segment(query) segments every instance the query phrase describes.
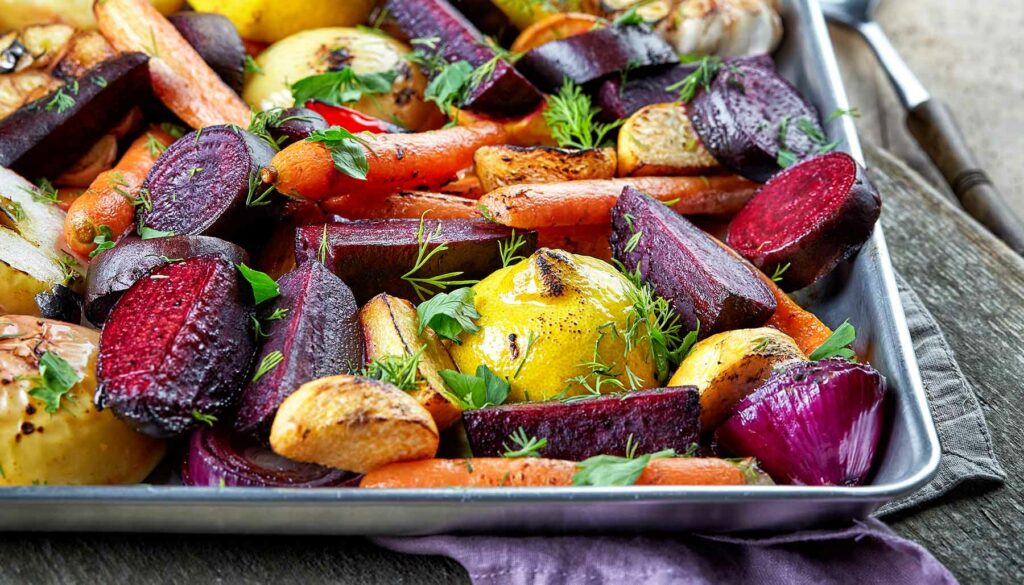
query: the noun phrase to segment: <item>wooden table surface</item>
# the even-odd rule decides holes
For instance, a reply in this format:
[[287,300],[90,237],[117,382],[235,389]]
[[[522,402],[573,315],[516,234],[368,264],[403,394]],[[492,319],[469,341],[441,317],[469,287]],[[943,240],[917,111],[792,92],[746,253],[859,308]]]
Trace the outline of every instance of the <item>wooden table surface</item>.
[[[965,583],[1018,583],[1024,573],[1024,552],[1019,544],[1024,527],[1024,440],[1024,392],[1017,373],[1024,365],[1024,264],[1000,244],[986,237],[937,193],[926,194],[901,172],[900,163],[877,154],[871,156],[875,169],[895,178],[874,175],[886,197],[883,222],[895,264],[935,315],[983,404],[1000,458],[1010,477],[1005,488],[969,491],[950,502],[890,520],[896,531],[925,545]],[[0,534],[0,583],[320,583],[468,583],[464,569],[450,559],[393,554],[359,538],[118,535]],[[923,82],[951,105],[984,167],[1024,216],[1024,163],[1024,77],[1019,59],[1024,52],[1024,11],[1003,0],[919,0],[908,2],[889,1],[883,3],[878,17]],[[941,182],[903,127],[903,113],[863,45],[847,31],[833,31],[852,103],[864,114],[858,123],[864,137],[891,150],[935,183]]]

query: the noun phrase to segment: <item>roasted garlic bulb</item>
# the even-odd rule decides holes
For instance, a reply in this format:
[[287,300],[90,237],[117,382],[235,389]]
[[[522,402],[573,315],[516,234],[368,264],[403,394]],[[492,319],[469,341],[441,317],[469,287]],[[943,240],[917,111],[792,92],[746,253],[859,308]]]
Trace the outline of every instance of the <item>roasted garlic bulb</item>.
[[715,55],[726,57],[770,53],[779,45],[783,31],[783,25],[774,0],[684,0],[676,8],[666,28],[663,33],[681,54],[698,55]]

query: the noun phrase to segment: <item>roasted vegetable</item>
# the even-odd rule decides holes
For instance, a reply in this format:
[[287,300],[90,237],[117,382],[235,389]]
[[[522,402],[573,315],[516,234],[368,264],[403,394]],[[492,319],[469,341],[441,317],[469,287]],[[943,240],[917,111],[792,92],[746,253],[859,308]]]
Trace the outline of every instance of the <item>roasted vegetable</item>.
[[112,58],[91,69],[83,78],[68,83],[43,98],[24,106],[0,121],[0,164],[29,177],[55,176],[87,153],[91,146],[127,115],[147,95],[146,56],[139,53],[125,53]]
[[464,412],[463,421],[474,457],[494,457],[523,448],[522,437],[546,440],[546,444],[532,452],[537,456],[578,461],[601,454],[625,456],[628,446],[638,454],[651,453],[670,448],[684,454],[700,437],[700,407],[696,390],[690,387],[638,391],[620,395],[609,395],[571,402],[552,401],[491,407]]
[[550,42],[585,33],[609,24],[606,20],[584,13],[559,13],[544,18],[535,22],[521,32],[509,49],[514,53],[524,53]]
[[0,319],[0,396],[0,422],[7,431],[0,442],[0,485],[61,484],[124,484],[141,482],[164,455],[164,444],[135,432],[109,412],[100,412],[94,406],[92,397],[96,385],[95,364],[98,333],[82,327],[28,316],[2,315]]
[[678,62],[677,55],[667,43],[648,29],[638,26],[609,26],[547,43],[528,52],[518,61],[517,66],[524,75],[544,91],[555,93],[567,79],[578,85],[583,85],[611,74],[640,67],[671,64]]
[[702,431],[707,432],[715,427],[731,414],[734,405],[759,387],[774,369],[796,361],[805,361],[805,356],[790,337],[773,328],[764,327],[753,329],[738,329],[717,334],[696,343],[667,384],[671,386],[695,386],[700,394],[700,424]]
[[93,8],[99,29],[111,44],[119,51],[141,51],[149,56],[149,77],[155,95],[178,117],[193,128],[222,124],[234,124],[243,128],[249,123],[250,109],[217,75],[173,25],[145,0],[104,0],[94,4]]
[[[382,292],[408,299],[424,298],[448,287],[475,282],[503,265],[499,245],[512,236],[510,229],[480,220],[367,220],[347,223],[303,226],[297,230],[296,257],[300,263],[307,260],[321,261],[344,281],[350,283],[358,302],[363,303]],[[532,250],[533,234],[524,234],[527,239],[525,254]]]
[[783,30],[782,19],[778,13],[775,0],[682,0],[672,14],[665,35],[680,54],[693,55],[717,55],[723,57],[766,54],[772,53],[781,41]]
[[[480,32],[445,0],[388,0],[384,5],[386,11],[406,38],[437,39],[433,46],[424,45],[418,48],[422,52],[441,57],[449,63],[464,62],[484,73],[468,90],[460,106],[468,110],[507,117],[524,114],[535,108],[541,100],[540,93],[517,69],[489,46]],[[440,72],[430,71],[431,75],[435,76]]]
[[443,370],[455,370],[454,365],[447,351],[433,329],[425,328],[420,331],[420,323],[415,307],[408,301],[381,293],[370,300],[360,311],[360,320],[368,361],[385,361],[391,358],[416,359],[415,387],[409,393],[429,412],[440,430],[446,429],[459,419],[461,408],[450,400],[439,372]]
[[269,442],[275,452],[290,459],[362,473],[390,463],[428,458],[436,453],[439,437],[437,428],[430,414],[412,397],[390,384],[355,376],[343,375],[320,379],[304,384],[282,403],[274,420]]
[[696,64],[689,63],[652,68],[630,73],[625,76],[612,76],[602,81],[594,96],[594,103],[600,110],[597,115],[598,119],[608,122],[627,118],[645,106],[676,101],[679,96],[678,91],[671,89],[696,70]]
[[765,323],[776,309],[775,299],[766,286],[743,265],[696,226],[661,203],[633,188],[627,186],[612,212],[613,233],[610,240],[615,257],[630,271],[637,271],[658,295],[668,300],[688,331],[698,329],[702,337],[734,329],[759,326]]
[[211,126],[185,135],[166,150],[153,167],[143,185],[152,201],[139,209],[139,225],[176,234],[202,234],[245,243],[257,242],[265,236],[260,225],[266,225],[281,203],[269,185],[260,184],[260,169],[268,165],[274,153],[270,145],[253,135],[232,126]]
[[117,159],[118,151],[118,138],[112,134],[106,134],[93,145],[85,155],[54,179],[54,184],[59,186],[85,189],[89,187],[101,173],[112,168]]
[[229,18],[243,38],[264,43],[274,43],[299,32],[323,27],[352,26],[365,22],[374,4],[374,0],[304,0],[300,2],[283,2],[279,0],[233,0],[226,2],[222,0],[193,0],[189,3],[197,10],[205,12],[217,12]]
[[[0,30],[15,29],[41,22],[63,22],[76,28],[89,29],[95,28],[96,24],[92,12],[93,0],[0,0]],[[185,0],[151,0],[153,5],[164,14],[169,14],[181,8]]]
[[363,361],[364,349],[358,319],[358,309],[350,289],[338,278],[317,262],[307,262],[278,279],[279,295],[272,308],[262,320],[261,331],[267,336],[256,358],[257,365],[276,361],[280,362],[263,375],[253,378],[243,391],[235,420],[236,431],[265,437],[278,406],[302,384],[318,378],[357,371]]
[[481,219],[481,213],[472,199],[443,193],[421,192],[400,192],[380,200],[368,201],[357,195],[347,195],[329,199],[321,205],[328,212],[350,219],[416,219],[422,217],[441,220],[460,219]]
[[232,433],[223,426],[204,426],[192,433],[181,475],[183,484],[187,486],[222,487],[281,487],[304,488],[353,486],[357,481],[357,475],[312,464],[299,463],[279,456],[263,444],[247,436]]
[[886,419],[885,406],[886,380],[870,366],[857,364],[838,358],[823,361],[793,364],[774,373],[761,388],[738,404],[734,415],[721,426],[717,434],[718,443],[725,451],[756,457],[765,470],[778,482],[802,485],[827,485],[854,486],[863,484],[872,469]]
[[219,14],[196,12],[182,12],[167,17],[171,23],[200,56],[217,74],[225,84],[237,93],[241,94],[245,75],[244,64],[246,55],[242,40],[233,24],[226,18]]
[[785,290],[794,290],[808,286],[833,270],[837,264],[855,254],[870,236],[881,212],[881,200],[863,168],[848,154],[836,152],[809,159],[778,174],[762,188],[729,225],[728,244],[765,272],[779,272],[781,286]]
[[688,110],[694,128],[703,143],[716,160],[737,173],[758,182],[765,182],[780,170],[780,163],[790,163],[807,157],[828,147],[814,107],[787,81],[777,73],[769,56],[731,60],[725,63],[708,58],[701,67],[718,71],[707,90],[699,82]]
[[89,70],[103,62],[114,57],[116,53],[113,48],[99,32],[93,31],[78,31],[71,38],[64,52],[51,71],[51,75],[61,79],[70,80],[83,77]]
[[527,184],[502,187],[482,196],[479,202],[493,220],[504,225],[519,228],[541,228],[602,225],[608,223],[611,211],[625,187],[631,187],[649,194],[679,214],[731,214],[741,209],[754,193],[758,185],[736,176],[713,176],[709,177],[644,177],[606,180],[578,181],[540,185]]
[[75,32],[74,28],[65,24],[44,24],[40,22],[32,23],[21,30],[8,32],[8,27],[0,27],[6,33],[0,39],[0,73],[6,74],[32,68],[39,70],[45,70],[51,67],[67,49]]
[[565,149],[545,147],[532,147],[528,148],[504,145],[500,146],[486,146],[477,150],[474,156],[475,168],[484,190],[489,191],[505,186],[525,183],[540,184],[579,180],[612,179],[616,172],[616,154],[613,148],[584,149]]
[[94,255],[100,235],[108,242],[115,241],[134,227],[136,205],[149,205],[148,193],[142,193],[143,183],[160,155],[175,139],[161,129],[154,126],[133,142],[115,168],[100,174],[83,194],[72,203],[65,218],[63,231],[65,239],[72,250],[82,256]]
[[55,285],[75,283],[80,276],[81,268],[75,260],[61,250],[61,233],[65,214],[54,205],[47,203],[46,198],[37,188],[12,172],[0,166],[0,312],[37,316],[39,310],[35,301],[35,295],[51,290]]
[[327,83],[315,94],[323,100],[330,96],[367,115],[397,123],[404,127],[417,130],[426,130],[438,127],[443,123],[443,116],[432,103],[426,102],[423,95],[428,82],[420,70],[409,62],[409,47],[387,36],[353,28],[322,28],[302,31],[274,44],[256,57],[255,62],[262,72],[247,76],[244,99],[256,110],[265,110],[275,107],[303,106],[305,103],[295,103],[292,88],[297,82],[310,83],[314,76],[329,74],[340,84],[346,70],[357,75],[380,74],[386,91],[359,91],[350,96],[356,101],[342,101],[342,96],[330,91],[331,84]]
[[590,226],[581,226],[546,228],[537,230],[538,238],[538,247],[561,249],[575,254],[593,257],[611,263],[613,258],[608,240],[611,233],[610,225],[592,225]]
[[203,421],[222,415],[234,404],[249,372],[254,350],[251,328],[252,308],[245,300],[236,268],[217,256],[205,256],[168,264],[136,282],[116,304],[103,328],[97,365],[97,406],[109,409],[144,433],[158,437],[179,436]]
[[497,8],[493,0],[449,0],[450,4],[465,16],[483,34],[493,38],[503,45],[506,46],[514,40],[518,31],[516,26],[512,25],[507,15]]
[[337,126],[354,133],[368,132],[373,134],[392,133],[406,133],[405,129],[390,122],[364,114],[350,107],[326,104],[314,100],[310,100],[305,103],[308,110],[314,112],[327,123],[323,127]]
[[85,316],[94,325],[101,326],[119,298],[134,284],[153,270],[165,264],[199,256],[218,256],[232,264],[249,263],[249,257],[244,249],[226,241],[206,236],[182,235],[147,239],[131,236],[123,237],[113,248],[98,255],[90,264],[85,286]]
[[292,108],[277,108],[254,114],[253,121],[250,125],[250,131],[263,135],[278,148],[282,148],[310,137],[314,132],[326,130],[330,125],[318,111],[304,107],[294,107]]
[[[635,288],[625,277],[605,262],[556,250],[541,249],[527,259],[495,272],[474,286],[479,331],[463,335],[461,345],[453,345],[448,349],[462,373],[473,372],[483,364],[511,385],[510,402],[545,400],[558,396],[603,393],[655,387],[655,365],[643,337],[645,328],[632,326],[639,317],[635,305]],[[632,343],[627,347],[626,335],[631,335]]]
[[673,102],[646,106],[630,116],[618,133],[618,176],[660,176],[713,174],[719,165],[696,136],[683,104]]
[[77,324],[81,321],[82,309],[82,299],[80,294],[61,284],[56,284],[51,290],[34,295],[40,316],[49,319]]
[[479,147],[505,142],[506,135],[502,126],[491,123],[484,123],[468,127],[456,127],[414,134],[381,134],[364,137],[365,146],[361,146],[368,168],[364,180],[337,169],[331,150],[324,142],[303,141],[293,144],[275,155],[271,165],[262,172],[263,181],[274,185],[284,195],[317,201],[337,196],[357,193],[366,198],[380,197],[403,191],[422,189],[436,189],[453,179],[459,172],[473,164],[473,155]]

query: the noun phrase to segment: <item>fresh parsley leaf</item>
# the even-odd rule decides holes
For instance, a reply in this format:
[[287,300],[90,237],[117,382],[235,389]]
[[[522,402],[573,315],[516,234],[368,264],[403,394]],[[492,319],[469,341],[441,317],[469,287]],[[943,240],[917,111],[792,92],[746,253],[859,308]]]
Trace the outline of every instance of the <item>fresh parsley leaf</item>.
[[320,130],[315,132],[306,139],[310,141],[323,143],[330,151],[335,168],[340,172],[346,175],[359,180],[365,180],[369,170],[369,166],[364,148],[368,146],[367,142],[343,128],[335,126],[324,130]]
[[260,364],[252,378],[252,382],[256,382],[261,378],[272,370],[283,361],[284,357],[282,352],[275,350],[264,356]]
[[441,111],[447,114],[451,106],[460,101],[465,89],[469,84],[474,71],[473,67],[468,62],[460,61],[454,63],[442,65],[440,70],[433,78],[427,86],[424,93],[424,100],[436,103]]
[[141,223],[138,230],[140,238],[144,240],[174,236],[176,234],[172,231],[164,231],[151,228],[142,223]]
[[392,355],[382,356],[371,361],[361,372],[362,376],[391,384],[404,391],[413,391],[417,389],[421,380],[419,373],[419,362],[426,346],[422,345],[414,354],[405,354],[400,356]]
[[676,454],[673,448],[632,458],[607,455],[600,455],[592,457],[578,463],[576,472],[573,476],[573,486],[596,486],[601,487],[634,485],[641,474],[651,460],[661,458],[674,457]]
[[498,377],[486,365],[482,364],[477,367],[476,374],[472,376],[452,370],[441,370],[439,373],[444,381],[451,395],[463,410],[473,410],[483,408],[490,405],[501,405],[507,398],[511,388],[508,382]]
[[64,113],[75,105],[76,101],[74,97],[64,92],[64,87],[57,90],[57,91],[46,105],[44,111],[49,112],[54,109],[60,114]]
[[638,12],[638,8],[650,2],[652,0],[647,0],[629,8],[629,9],[617,17],[613,22],[613,26],[636,26],[645,24],[645,20]]
[[37,379],[37,385],[29,391],[29,395],[42,401],[45,405],[46,413],[56,413],[61,405],[61,399],[65,397],[78,380],[78,374],[68,362],[55,353],[48,351],[39,358],[39,375]]
[[464,331],[471,333],[478,332],[479,328],[474,321],[481,317],[474,304],[474,291],[470,288],[460,288],[448,293],[438,293],[430,299],[421,303],[417,308],[417,312],[419,319],[419,328],[418,332],[422,334],[425,328],[429,326],[441,337],[460,344],[459,335]]
[[809,359],[813,361],[817,361],[835,357],[846,359],[852,361],[856,361],[856,354],[849,346],[853,343],[857,335],[855,327],[847,321],[835,329],[831,336],[809,355]]
[[394,70],[374,73],[357,74],[349,66],[337,71],[333,71],[304,78],[292,84],[291,91],[296,104],[303,105],[308,101],[313,100],[336,106],[359,101],[365,95],[381,94],[390,92],[393,83],[398,76],[398,72]]
[[622,124],[623,120],[608,124],[596,122],[594,118],[601,109],[592,105],[591,98],[582,92],[581,88],[573,83],[569,79],[565,79],[559,93],[547,97],[548,106],[542,115],[551,130],[552,136],[561,147],[584,149],[600,147],[609,133]]
[[194,409],[191,414],[194,419],[201,423],[206,424],[212,427],[218,420],[217,416],[202,413]]
[[[539,451],[547,446],[548,442],[546,438],[528,437],[523,427],[521,426],[508,437],[513,446],[509,446],[506,442],[502,445],[505,451],[501,456],[505,458],[519,458],[540,457]],[[515,450],[511,447],[519,447]]]
[[267,300],[278,297],[280,293],[277,283],[267,274],[261,271],[250,268],[243,263],[235,265],[250,285],[254,296],[255,304],[259,304]]
[[115,244],[111,228],[105,225],[99,225],[97,229],[98,233],[93,239],[93,243],[96,244],[96,248],[89,254],[90,258],[94,257],[104,251],[113,248]]

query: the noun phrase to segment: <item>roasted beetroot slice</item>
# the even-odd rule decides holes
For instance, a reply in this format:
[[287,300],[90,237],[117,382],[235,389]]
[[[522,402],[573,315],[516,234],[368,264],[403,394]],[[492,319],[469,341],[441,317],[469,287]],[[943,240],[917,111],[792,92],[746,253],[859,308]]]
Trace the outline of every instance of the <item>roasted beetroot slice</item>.
[[210,235],[238,243],[253,244],[263,235],[269,233],[269,229],[263,229],[278,207],[279,198],[272,193],[265,193],[268,186],[261,184],[258,171],[269,164],[275,152],[266,142],[234,126],[211,126],[187,134],[170,146],[157,161],[144,183],[152,198],[152,208],[140,212],[140,220],[146,227],[178,234]]
[[643,280],[651,285],[656,293],[670,302],[685,328],[692,330],[700,323],[700,337],[704,338],[718,332],[762,326],[776,310],[776,302],[771,292],[744,264],[689,221],[658,201],[631,187],[626,187],[612,210],[612,234],[610,238],[613,254],[630,272],[638,268]]
[[696,69],[696,64],[674,64],[666,67],[652,68],[646,71],[631,71],[624,82],[622,78],[614,76],[601,82],[595,94],[595,105],[601,109],[597,116],[606,122],[627,118],[640,109],[648,105],[672,102],[678,99],[678,91],[669,91],[668,88],[681,81]]
[[764,182],[780,171],[779,158],[780,149],[784,149],[800,160],[813,154],[821,145],[813,142],[810,135],[819,133],[823,136],[817,112],[798,90],[777,73],[769,56],[729,60],[720,70],[708,91],[700,90],[688,106],[694,128],[704,144],[717,160],[740,175],[755,181]]
[[519,32],[506,15],[494,4],[493,0],[450,0],[451,4],[471,21],[482,33],[495,39],[504,46],[511,46]]
[[229,19],[220,14],[205,12],[180,12],[167,17],[169,21],[224,82],[237,93],[241,94],[245,76],[245,48],[236,28]]
[[[381,292],[415,301],[419,298],[410,282],[401,278],[415,265],[419,246],[417,234],[420,220],[370,220],[327,224],[324,264],[351,287],[357,301],[362,304]],[[427,278],[454,272],[463,272],[453,280],[477,280],[502,267],[498,244],[511,237],[512,229],[481,220],[425,220],[422,234],[430,236],[430,249],[444,242],[448,249],[437,254],[413,276],[417,278]],[[319,259],[324,232],[324,224],[298,227],[296,235],[296,259],[298,264]],[[527,256],[536,249],[536,232],[517,232],[526,238],[526,245],[518,251],[518,255]]]
[[318,262],[306,262],[294,270],[284,275],[278,281],[281,296],[276,299],[273,311],[286,311],[281,319],[265,321],[264,329],[267,337],[257,356],[256,364],[274,352],[280,352],[284,358],[278,365],[254,382],[250,381],[243,392],[235,423],[236,430],[248,434],[264,437],[280,404],[306,381],[356,370],[364,363],[364,352],[356,302],[348,286]]
[[782,269],[780,285],[787,291],[804,288],[827,274],[838,264],[854,255],[869,238],[881,212],[881,199],[864,170],[850,155],[834,152],[809,159],[790,168],[777,175],[760,189],[729,225],[727,240],[729,245],[768,274]]
[[631,435],[638,454],[649,453],[671,448],[682,454],[699,439],[699,400],[697,390],[692,387],[674,387],[664,389],[646,390],[620,395],[609,395],[567,403],[559,401],[514,404],[463,412],[463,420],[473,455],[477,457],[496,457],[516,448],[509,437],[521,427],[527,436],[547,439],[547,445],[539,452],[543,457],[578,461],[601,454],[626,455],[626,442]]
[[249,257],[245,250],[229,242],[212,237],[183,235],[142,240],[136,236],[127,236],[120,239],[114,248],[99,255],[91,262],[86,280],[85,303],[85,316],[93,324],[102,325],[116,302],[127,289],[152,270],[168,263],[199,256],[216,255],[233,264],[249,263]]
[[[387,0],[384,9],[400,30],[408,39],[423,38],[437,39],[436,48],[449,63],[464,61],[477,68],[495,58],[495,52],[488,46],[479,30],[446,0]],[[518,71],[505,60],[498,60],[492,73],[472,90],[462,105],[466,109],[495,116],[508,117],[529,113],[542,99],[540,92]],[[420,46],[421,51],[430,51],[430,47]]]
[[645,27],[635,26],[609,26],[559,40],[549,42],[527,52],[517,63],[517,68],[542,90],[553,93],[557,91],[567,79],[581,86],[611,74],[643,67],[678,63],[678,58],[671,46],[658,35]]
[[166,265],[134,284],[115,305],[101,333],[97,371],[96,405],[100,408],[108,408],[142,432],[155,437],[173,437],[183,434],[197,424],[196,414],[219,416],[232,406],[246,380],[254,351],[250,321],[254,310],[243,301],[236,267],[220,257],[204,256]]

